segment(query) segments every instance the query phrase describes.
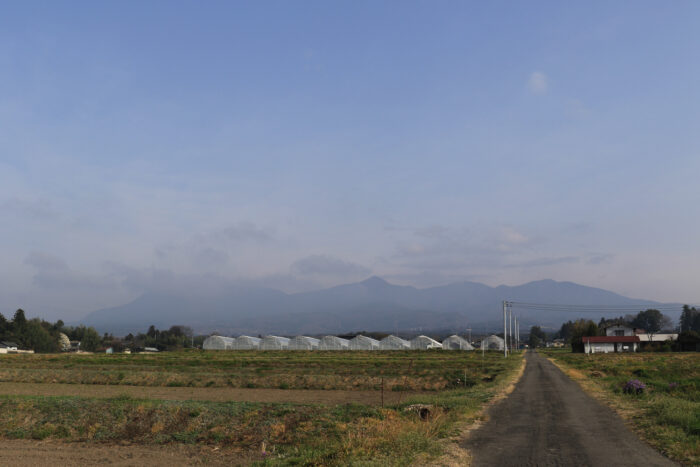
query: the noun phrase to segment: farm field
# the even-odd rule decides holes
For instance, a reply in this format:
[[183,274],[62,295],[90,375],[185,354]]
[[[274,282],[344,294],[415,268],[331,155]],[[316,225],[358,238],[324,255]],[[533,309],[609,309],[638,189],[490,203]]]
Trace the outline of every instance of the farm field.
[[271,351],[183,351],[158,354],[63,354],[3,355],[0,370],[0,381],[9,382],[87,384],[164,387],[216,387],[345,390],[379,390],[383,384],[385,389],[407,391],[436,391],[458,386],[457,379],[464,379],[464,369],[468,369],[468,378],[476,380],[488,376],[491,368],[481,369],[481,353],[434,351],[339,352]]
[[[521,362],[520,356],[505,359],[498,353],[427,351],[371,352],[252,352],[230,351],[213,352],[190,351],[155,354],[127,355],[80,354],[44,355],[4,355],[0,360],[0,436],[10,443],[16,440],[40,440],[44,443],[80,442],[80,446],[116,446],[126,442],[138,447],[209,448],[225,451],[232,459],[245,459],[244,463],[342,465],[354,464],[399,465],[440,457],[449,438],[514,377]],[[429,413],[423,417],[409,405],[427,404]]]
[[[645,440],[673,459],[687,465],[700,465],[700,353],[643,353],[625,354],[619,353],[587,355],[558,350],[537,350],[566,370],[569,375],[580,382],[589,391],[617,410]],[[625,392],[624,388],[627,383],[636,380],[645,385],[642,391]]]

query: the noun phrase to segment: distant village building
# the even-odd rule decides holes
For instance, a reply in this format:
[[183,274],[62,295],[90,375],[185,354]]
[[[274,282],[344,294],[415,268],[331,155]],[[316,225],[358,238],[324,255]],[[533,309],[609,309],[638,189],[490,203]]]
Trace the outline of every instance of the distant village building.
[[0,353],[4,354],[11,353],[17,353],[18,351],[18,346],[16,343],[8,341],[0,341]]
[[606,336],[635,336],[635,329],[631,327],[623,325],[614,325],[606,327]]
[[598,353],[627,352],[636,352],[639,348],[640,340],[638,336],[634,335],[609,335],[605,336],[586,336],[582,338],[582,340],[584,347],[585,354]]

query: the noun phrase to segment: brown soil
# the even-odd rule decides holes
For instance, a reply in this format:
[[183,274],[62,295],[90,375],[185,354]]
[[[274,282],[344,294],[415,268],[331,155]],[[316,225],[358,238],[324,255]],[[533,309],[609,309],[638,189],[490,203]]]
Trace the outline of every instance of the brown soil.
[[223,465],[232,466],[249,464],[255,459],[250,456],[227,450],[208,447],[185,446],[181,445],[155,446],[110,445],[81,443],[65,443],[56,441],[0,440],[0,465],[27,466],[45,466],[50,465],[73,466],[98,465],[170,467],[188,465],[209,465],[218,466]]
[[[0,382],[0,395],[56,396],[73,396],[103,398],[126,396],[142,399],[177,400],[261,402],[280,402],[333,405],[337,404],[354,403],[369,405],[380,405],[382,400],[381,391],[314,390],[251,388],[152,387],[134,386],[96,385],[52,383],[30,383]],[[416,393],[384,391],[384,404],[397,403]]]

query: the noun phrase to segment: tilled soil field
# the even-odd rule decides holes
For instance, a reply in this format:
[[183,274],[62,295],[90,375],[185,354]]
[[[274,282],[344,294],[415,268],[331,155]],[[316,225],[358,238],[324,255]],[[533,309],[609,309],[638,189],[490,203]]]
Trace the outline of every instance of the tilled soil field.
[[90,443],[68,443],[53,441],[13,440],[0,440],[0,465],[11,465],[20,467],[53,465],[68,466],[107,465],[125,467],[149,465],[155,467],[165,467],[189,465],[231,466],[247,465],[257,458],[251,456],[219,448],[175,445],[162,446],[110,445]]
[[317,390],[276,389],[254,388],[150,387],[48,383],[28,383],[0,382],[0,395],[43,396],[70,396],[104,398],[110,398],[126,396],[139,399],[208,401],[225,402],[231,401],[244,402],[271,402],[331,405],[353,403],[368,405],[394,404],[420,393],[412,392],[398,392],[384,391],[383,397],[381,391]]

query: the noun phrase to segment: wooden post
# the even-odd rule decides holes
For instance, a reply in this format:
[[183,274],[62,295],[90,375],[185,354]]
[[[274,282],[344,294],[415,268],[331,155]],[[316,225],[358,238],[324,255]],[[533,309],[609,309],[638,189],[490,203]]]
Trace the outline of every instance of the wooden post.
[[384,405],[384,379],[382,376],[381,381],[381,406],[383,409]]

